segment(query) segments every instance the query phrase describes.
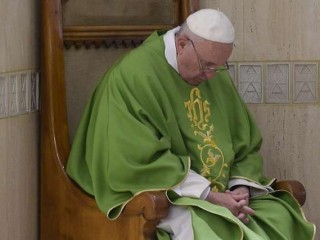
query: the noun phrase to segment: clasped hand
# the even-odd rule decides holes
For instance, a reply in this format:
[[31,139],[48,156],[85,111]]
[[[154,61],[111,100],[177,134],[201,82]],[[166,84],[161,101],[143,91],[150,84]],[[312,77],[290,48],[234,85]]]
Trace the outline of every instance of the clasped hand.
[[218,205],[223,206],[229,209],[233,215],[234,215],[244,223],[248,223],[249,221],[248,215],[253,215],[255,214],[254,210],[249,207],[249,192],[248,188],[244,186],[241,186],[231,191],[229,190],[223,193],[221,192],[212,192],[211,190],[206,200],[210,202],[211,203]]

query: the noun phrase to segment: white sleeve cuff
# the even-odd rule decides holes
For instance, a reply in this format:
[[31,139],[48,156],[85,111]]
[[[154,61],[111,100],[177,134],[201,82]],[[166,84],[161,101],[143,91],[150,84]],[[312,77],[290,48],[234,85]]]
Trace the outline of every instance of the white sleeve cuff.
[[172,189],[174,191],[181,196],[185,196],[190,197],[201,199],[206,199],[207,195],[209,194],[210,188],[210,183],[207,179],[193,171],[194,170],[190,170],[185,180],[177,186],[176,187]]
[[251,197],[259,195],[264,195],[274,190],[272,188],[271,186],[265,186],[243,179],[231,179],[229,182],[229,189],[235,186],[239,185],[243,185],[249,187],[250,191],[250,195]]

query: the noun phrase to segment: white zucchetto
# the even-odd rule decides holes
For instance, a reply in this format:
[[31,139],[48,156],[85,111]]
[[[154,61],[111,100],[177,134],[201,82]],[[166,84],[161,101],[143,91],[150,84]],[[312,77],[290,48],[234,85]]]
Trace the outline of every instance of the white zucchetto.
[[222,12],[218,10],[212,9],[202,9],[190,15],[186,20],[187,25],[194,34],[207,40],[223,43],[232,43],[234,40],[234,28],[232,24],[226,15]]

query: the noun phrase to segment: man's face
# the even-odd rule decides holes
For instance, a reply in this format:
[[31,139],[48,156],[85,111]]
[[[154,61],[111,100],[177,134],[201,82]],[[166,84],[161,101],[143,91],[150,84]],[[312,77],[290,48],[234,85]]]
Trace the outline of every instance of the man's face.
[[197,41],[193,41],[187,38],[183,37],[177,37],[176,41],[177,53],[177,59],[178,69],[181,76],[185,81],[191,85],[195,86],[200,84],[205,81],[212,78],[215,74],[218,69],[226,69],[226,63],[232,52],[233,47],[232,43],[228,44],[208,41],[204,40]]

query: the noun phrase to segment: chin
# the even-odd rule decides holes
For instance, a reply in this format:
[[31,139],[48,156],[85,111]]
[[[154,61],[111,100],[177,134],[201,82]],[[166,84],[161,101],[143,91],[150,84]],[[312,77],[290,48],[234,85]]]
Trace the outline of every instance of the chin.
[[197,86],[204,82],[208,80],[209,79],[194,78],[190,79],[186,79],[185,81],[189,84],[193,86]]
[[199,82],[190,82],[189,84],[193,86],[197,86],[201,84],[203,82],[197,83]]
[[185,82],[190,85],[195,86],[197,86],[201,83],[195,81],[192,79],[184,79]]

